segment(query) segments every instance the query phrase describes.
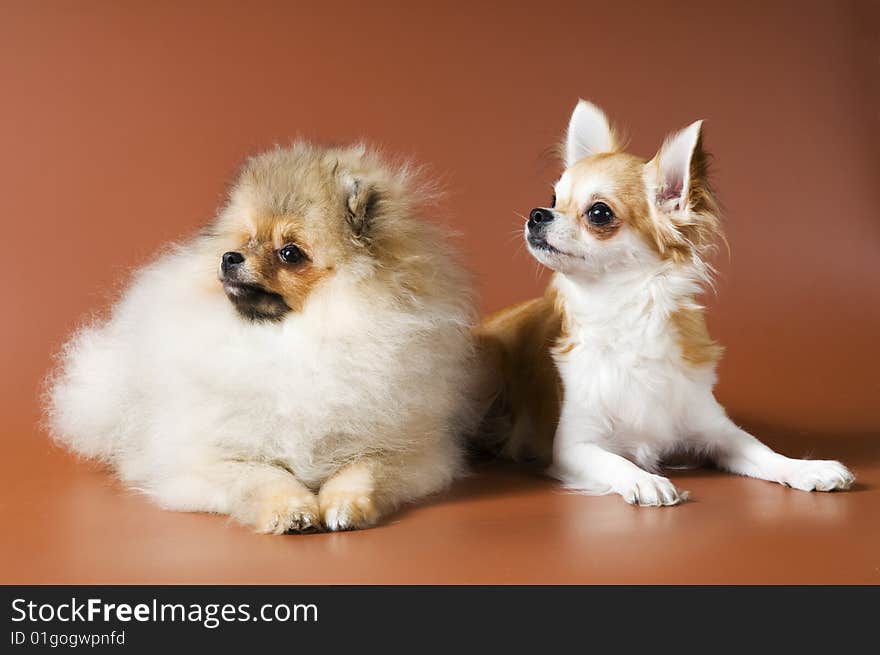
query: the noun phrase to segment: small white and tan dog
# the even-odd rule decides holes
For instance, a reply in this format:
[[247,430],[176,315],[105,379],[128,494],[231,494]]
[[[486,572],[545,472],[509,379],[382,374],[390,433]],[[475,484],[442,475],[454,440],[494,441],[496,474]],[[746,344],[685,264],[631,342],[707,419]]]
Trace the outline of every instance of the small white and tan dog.
[[710,338],[697,296],[710,281],[712,270],[706,259],[721,235],[717,203],[709,184],[699,121],[668,137],[650,162],[624,152],[604,113],[591,103],[580,101],[572,114],[564,147],[565,171],[556,183],[552,206],[532,210],[525,228],[526,247],[539,262],[556,271],[544,297],[508,308],[487,319],[477,332],[491,369],[499,374],[491,384],[496,393],[490,429],[506,457],[552,462],[551,472],[567,486],[593,494],[619,493],[628,503],[651,506],[676,505],[688,496],[656,472],[665,458],[690,452],[732,473],[773,481],[801,490],[829,491],[851,487],[855,477],[837,461],[792,459],[775,452],[733,423],[712,393],[721,348]]

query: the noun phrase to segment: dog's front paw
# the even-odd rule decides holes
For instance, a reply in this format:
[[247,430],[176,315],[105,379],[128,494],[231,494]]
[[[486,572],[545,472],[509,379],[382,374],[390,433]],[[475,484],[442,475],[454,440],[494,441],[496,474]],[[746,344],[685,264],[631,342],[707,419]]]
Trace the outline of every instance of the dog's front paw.
[[307,532],[320,528],[318,500],[313,493],[297,484],[289,485],[281,485],[265,491],[256,501],[254,520],[252,522],[259,533],[282,534],[289,532]]
[[855,480],[854,475],[844,466],[840,462],[829,460],[794,460],[791,471],[786,473],[781,482],[793,488],[806,491],[823,491],[844,490],[850,488]]
[[373,526],[379,519],[381,513],[378,506],[373,470],[370,464],[363,462],[356,462],[343,467],[324,483],[319,492],[318,499],[322,523],[327,530],[338,531],[359,529]]
[[688,492],[677,489],[669,479],[658,475],[646,473],[634,479],[616,490],[627,503],[642,506],[667,506],[676,505],[688,499]]
[[320,516],[325,529],[332,531],[339,531],[365,528],[373,525],[379,520],[379,513],[371,494],[365,494],[358,490],[334,489],[320,492],[319,498]]

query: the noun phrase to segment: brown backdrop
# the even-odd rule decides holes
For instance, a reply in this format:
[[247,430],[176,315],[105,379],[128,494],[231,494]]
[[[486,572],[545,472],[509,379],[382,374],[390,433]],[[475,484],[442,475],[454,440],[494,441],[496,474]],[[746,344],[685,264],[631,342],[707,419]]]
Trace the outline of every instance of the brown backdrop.
[[285,3],[9,2],[0,3],[0,219],[2,223],[2,436],[13,448],[5,462],[17,470],[18,454],[45,452],[45,441],[29,438],[39,414],[35,390],[62,338],[89,312],[102,307],[131,267],[147,260],[163,242],[188,234],[211,217],[233,172],[244,155],[297,136],[334,141],[364,139],[429,164],[449,193],[437,218],[455,228],[487,311],[539,293],[547,280],[519,244],[520,215],[546,201],[558,165],[546,152],[557,141],[578,95],[597,101],[632,134],[632,150],[650,156],[666,132],[703,117],[733,254],[719,256],[718,297],[709,297],[711,330],[727,347],[718,395],[738,418],[795,432],[833,436],[877,434],[880,415],[880,287],[878,2],[658,2],[422,3]]

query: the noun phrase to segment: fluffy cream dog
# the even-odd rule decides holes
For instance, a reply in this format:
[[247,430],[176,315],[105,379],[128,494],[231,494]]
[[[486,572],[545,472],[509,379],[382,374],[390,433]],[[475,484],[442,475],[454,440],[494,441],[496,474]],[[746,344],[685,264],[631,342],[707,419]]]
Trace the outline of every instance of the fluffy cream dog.
[[78,453],[107,462],[125,482],[173,510],[225,513],[261,532],[278,533],[320,528],[339,530],[370,526],[395,507],[445,488],[461,467],[460,435],[467,430],[473,414],[468,404],[472,350],[468,329],[473,319],[468,281],[440,230],[417,218],[422,197],[405,167],[390,167],[361,146],[325,149],[299,142],[290,148],[270,151],[247,161],[218,217],[196,238],[172,247],[136,275],[106,321],[83,328],[68,342],[48,391],[48,417],[54,437]]
[[552,206],[533,209],[523,231],[530,254],[555,272],[545,296],[507,309],[487,319],[477,332],[495,375],[496,402],[486,432],[502,440],[497,446],[512,459],[536,459],[552,465],[551,472],[569,487],[596,494],[617,493],[630,503],[650,506],[675,505],[688,496],[658,472],[665,458],[694,453],[733,473],[773,481],[801,490],[827,491],[850,488],[855,476],[837,461],[793,459],[777,453],[734,424],[712,394],[721,348],[710,337],[698,297],[712,274],[707,258],[721,232],[717,204],[709,183],[699,121],[670,136],[650,162],[625,152],[601,109],[582,100],[572,114],[564,150],[566,169],[555,185]]

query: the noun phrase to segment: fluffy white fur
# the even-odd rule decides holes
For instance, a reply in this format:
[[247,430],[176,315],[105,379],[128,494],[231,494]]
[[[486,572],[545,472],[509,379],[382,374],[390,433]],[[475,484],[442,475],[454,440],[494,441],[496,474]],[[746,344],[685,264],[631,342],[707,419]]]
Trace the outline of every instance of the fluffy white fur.
[[[250,160],[219,217],[205,233],[166,252],[135,275],[108,319],[82,328],[66,346],[49,392],[48,413],[54,437],[81,455],[106,461],[126,483],[170,509],[225,513],[261,531],[277,533],[310,528],[344,529],[369,525],[396,506],[443,489],[461,469],[460,434],[471,419],[467,397],[472,345],[467,331],[472,319],[468,284],[443,237],[416,216],[417,189],[412,188],[403,169],[390,169],[362,148],[324,150],[300,143],[289,149],[279,149]],[[233,225],[250,225],[259,211],[342,212],[355,175],[365,185],[382,187],[374,237],[362,243],[351,234],[339,238],[352,254],[334,262],[333,272],[310,292],[301,308],[276,321],[249,321],[236,312],[216,278],[221,253],[235,247]],[[384,250],[394,250],[394,266]]]
[[[685,359],[670,318],[682,308],[700,310],[695,298],[708,280],[709,269],[698,246],[689,243],[685,258],[662,257],[646,238],[629,223],[610,239],[596,239],[581,223],[555,210],[555,220],[545,229],[546,242],[557,251],[528,246],[534,257],[557,272],[552,281],[565,312],[568,349],[558,349],[554,357],[563,382],[564,399],[554,445],[552,473],[570,487],[596,494],[618,493],[629,503],[648,505],[676,505],[688,495],[656,472],[664,456],[687,450],[710,458],[722,468],[734,473],[774,481],[802,490],[848,489],[854,477],[840,462],[791,459],[775,452],[730,421],[711,391],[716,380],[714,362],[696,366]],[[575,110],[567,136],[567,169],[555,186],[557,206],[586,208],[597,199],[616,197],[618,180],[608,176],[609,167],[586,165],[571,169],[584,157],[613,150],[614,135],[600,110],[582,100]],[[697,122],[667,140],[655,160],[644,164],[643,183],[654,231],[675,239],[677,227],[693,219],[688,201],[692,155],[698,143],[701,124]]]

